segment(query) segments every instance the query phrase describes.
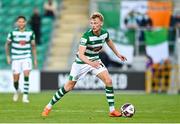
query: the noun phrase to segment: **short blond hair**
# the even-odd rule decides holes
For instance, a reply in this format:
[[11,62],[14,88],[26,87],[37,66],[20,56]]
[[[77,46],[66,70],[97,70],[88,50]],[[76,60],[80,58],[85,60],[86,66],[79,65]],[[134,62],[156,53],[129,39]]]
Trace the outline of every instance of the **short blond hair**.
[[103,23],[104,19],[104,18],[102,14],[98,12],[96,12],[92,13],[92,15],[90,16],[90,20],[91,19],[99,18]]

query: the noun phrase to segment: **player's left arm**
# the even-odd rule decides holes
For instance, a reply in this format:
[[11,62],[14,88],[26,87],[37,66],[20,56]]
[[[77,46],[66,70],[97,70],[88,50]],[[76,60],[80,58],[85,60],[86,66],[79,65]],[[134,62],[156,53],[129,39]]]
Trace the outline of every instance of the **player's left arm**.
[[34,67],[37,68],[37,58],[36,45],[35,40],[32,40],[31,43],[32,48],[32,52],[34,59]]
[[115,55],[123,61],[126,61],[127,60],[125,56],[121,55],[117,50],[112,40],[110,39],[108,39],[106,43],[107,43],[107,44],[115,54]]

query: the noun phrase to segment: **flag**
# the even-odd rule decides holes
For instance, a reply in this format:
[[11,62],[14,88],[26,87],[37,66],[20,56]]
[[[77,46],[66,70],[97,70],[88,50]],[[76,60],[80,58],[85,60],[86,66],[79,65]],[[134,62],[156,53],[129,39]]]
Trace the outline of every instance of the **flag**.
[[124,20],[126,16],[127,16],[130,11],[134,11],[137,15],[144,15],[148,14],[148,16],[152,19],[153,25],[153,27],[168,27],[170,22],[170,18],[172,14],[173,4],[172,0],[156,1],[157,0],[133,0],[129,1],[125,0],[121,0],[120,15],[120,26],[121,28],[125,28]]
[[171,0],[161,1],[155,1],[149,0],[148,3],[148,9],[149,7],[147,14],[148,12],[148,14],[152,20],[154,28],[155,27],[169,27],[170,19],[170,18],[172,14],[173,5]]
[[159,63],[163,61],[168,59],[169,58],[169,54],[168,41],[167,42],[168,36],[168,30],[165,28],[155,28],[157,29],[147,30],[143,33],[145,33],[145,38],[146,50],[146,54],[152,58],[154,64],[155,63]]
[[[131,65],[133,61],[134,55],[134,48],[135,34],[135,30],[117,30],[115,31],[116,33],[116,37],[118,37],[117,39],[113,40],[116,48],[120,53],[120,54],[124,55],[127,59],[127,62],[126,63]],[[105,45],[104,48],[106,52],[112,61],[120,63],[122,63],[118,57],[116,57],[116,55],[111,51],[113,50],[109,50],[111,49],[106,46],[108,45]]]

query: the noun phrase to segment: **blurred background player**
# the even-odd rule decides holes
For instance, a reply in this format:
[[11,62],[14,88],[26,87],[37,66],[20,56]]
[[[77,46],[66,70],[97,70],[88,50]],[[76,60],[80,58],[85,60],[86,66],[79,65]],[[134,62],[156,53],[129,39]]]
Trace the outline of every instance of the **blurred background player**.
[[107,69],[103,63],[101,61],[99,57],[99,53],[101,50],[104,43],[106,42],[107,44],[121,61],[126,61],[126,58],[120,54],[119,53],[116,49],[111,39],[109,39],[109,34],[106,30],[102,28],[104,19],[103,15],[97,12],[96,12],[91,15],[90,20],[91,29],[90,29],[86,32],[85,32],[80,41],[79,49],[75,61],[72,65],[71,71],[69,77],[69,81],[61,88],[57,91],[49,103],[47,104],[42,113],[42,116],[48,116],[49,113],[52,108],[53,105],[58,101],[68,92],[73,89],[77,81],[82,78],[89,72],[91,72],[99,78],[104,82],[105,86],[106,95],[109,106],[109,116],[114,117],[120,117],[121,115],[120,111],[115,110],[114,101],[114,93],[112,84],[112,80]]
[[[26,19],[24,16],[21,16],[17,17],[17,23],[16,21],[17,27],[18,28],[16,28],[8,34],[7,41],[5,45],[6,54],[7,62],[8,64],[12,64],[13,77],[15,92],[13,97],[13,101],[17,102],[19,95],[19,80],[21,72],[25,73],[24,74],[24,88],[22,101],[25,103],[29,103],[28,95],[29,89],[29,75],[32,68],[32,55],[30,54],[33,54],[34,60],[34,66],[37,67],[36,46],[35,48],[35,36],[34,32],[28,29],[26,29]],[[11,58],[10,55],[10,50],[11,52]],[[32,48],[32,52],[31,50]]]

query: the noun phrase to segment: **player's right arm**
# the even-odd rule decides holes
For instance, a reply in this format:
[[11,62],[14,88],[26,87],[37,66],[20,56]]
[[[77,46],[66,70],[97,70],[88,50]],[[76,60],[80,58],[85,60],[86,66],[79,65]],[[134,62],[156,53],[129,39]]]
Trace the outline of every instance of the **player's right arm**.
[[8,64],[11,64],[10,49],[10,45],[12,40],[11,37],[12,39],[12,35],[13,34],[9,33],[7,39],[6,44],[5,42],[5,47],[6,59]]
[[100,63],[96,61],[92,61],[88,59],[85,55],[85,53],[87,45],[88,40],[88,36],[85,32],[80,40],[80,43],[78,51],[78,55],[81,60],[87,64],[95,68],[98,68],[100,65]]
[[11,63],[10,52],[9,52],[11,41],[7,41],[5,45],[6,58],[8,64],[10,64]]
[[100,65],[101,64],[97,61],[90,61],[85,55],[86,47],[81,45],[79,47],[78,53],[80,54],[78,54],[80,59],[85,62],[85,63],[90,65],[95,68],[98,68]]

